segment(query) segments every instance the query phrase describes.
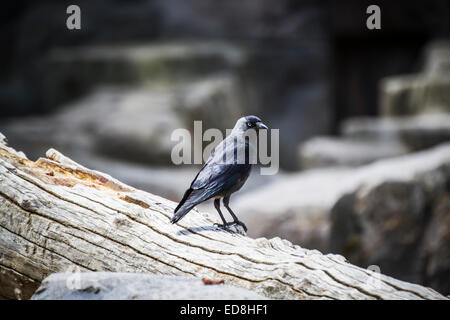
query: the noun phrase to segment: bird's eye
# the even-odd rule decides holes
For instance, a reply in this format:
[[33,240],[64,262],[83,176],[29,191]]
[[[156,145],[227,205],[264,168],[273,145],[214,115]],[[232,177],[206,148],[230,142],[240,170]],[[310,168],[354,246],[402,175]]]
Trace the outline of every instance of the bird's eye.
[[247,126],[250,128],[254,125],[250,122],[247,122]]

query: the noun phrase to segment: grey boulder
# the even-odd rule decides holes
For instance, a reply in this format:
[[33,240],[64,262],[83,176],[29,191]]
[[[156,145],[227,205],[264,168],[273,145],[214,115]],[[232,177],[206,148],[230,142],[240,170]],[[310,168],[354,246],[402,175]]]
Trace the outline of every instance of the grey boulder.
[[224,284],[205,284],[201,278],[133,273],[95,272],[53,273],[45,279],[32,297],[32,300],[143,300],[203,300],[207,299],[216,300],[259,300],[267,298],[249,290]]

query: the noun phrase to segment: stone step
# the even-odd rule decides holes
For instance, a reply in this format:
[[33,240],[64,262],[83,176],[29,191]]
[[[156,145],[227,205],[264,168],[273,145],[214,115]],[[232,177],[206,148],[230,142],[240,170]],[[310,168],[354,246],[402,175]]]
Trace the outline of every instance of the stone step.
[[380,113],[385,116],[389,116],[412,115],[432,111],[450,112],[450,42],[442,41],[429,44],[425,51],[425,63],[423,72],[415,74],[387,77],[380,82]]
[[200,278],[189,276],[173,276],[138,273],[110,272],[76,272],[54,273],[44,279],[41,285],[31,299],[36,300],[266,300],[267,298],[247,289],[224,284],[218,285],[208,285]]
[[316,137],[311,139],[299,146],[299,154],[300,168],[307,169],[332,166],[339,166],[352,167],[367,164],[382,159],[401,155],[407,153],[408,149],[400,141],[396,140],[381,141],[373,139],[339,138],[331,137]]
[[125,84],[130,86],[137,85],[168,86],[182,82],[188,82],[203,76],[226,70],[231,70],[240,66],[245,60],[245,55],[243,50],[227,43],[217,42],[170,42],[139,45],[82,47],[59,49],[53,49],[45,61],[42,84],[44,103],[50,109],[64,102],[85,94],[98,85]]
[[434,77],[417,74],[419,75],[398,76],[386,78],[381,81],[380,113],[384,116],[395,116],[419,114],[428,111],[439,111],[450,112],[450,77]]
[[[360,205],[378,205],[382,208],[388,208],[393,205],[391,212],[395,216],[395,208],[399,208],[402,214],[408,214],[408,210],[412,207],[421,214],[428,214],[427,207],[421,206],[437,196],[445,189],[450,177],[449,165],[450,161],[450,143],[446,143],[427,150],[387,159],[380,160],[373,163],[355,168],[332,167],[313,169],[297,173],[287,173],[271,183],[262,185],[258,188],[241,195],[237,194],[231,201],[231,207],[240,219],[245,222],[249,230],[248,235],[252,237],[267,237],[282,236],[292,242],[306,248],[317,249],[323,252],[329,252],[330,230],[330,214],[337,202],[345,202],[346,194],[355,194],[362,195],[373,192],[377,199],[372,202],[361,200]],[[377,195],[375,191],[386,184],[393,185],[393,189],[388,194],[384,193]],[[341,214],[345,216],[345,210],[341,210]],[[410,189],[405,189],[406,184]]]
[[178,141],[171,141],[171,136],[174,130],[181,128],[191,129],[193,120],[203,120],[203,131],[211,127],[223,129],[232,128],[236,119],[240,117],[246,106],[241,106],[239,96],[239,87],[235,76],[228,73],[220,73],[211,75],[189,83],[168,87],[141,87],[137,88],[117,87],[105,87],[97,89],[87,96],[64,106],[54,114],[40,117],[11,119],[1,122],[0,126],[12,143],[32,158],[44,153],[51,146],[70,154],[86,151],[114,158],[153,165],[171,166],[171,151]]
[[377,118],[365,117],[349,119],[342,124],[341,128],[341,132],[344,137],[348,139],[365,139],[383,142],[388,144],[393,141],[398,140],[411,150],[422,150],[450,140],[450,114],[442,113],[435,113],[431,114],[425,114],[414,116],[391,118]]

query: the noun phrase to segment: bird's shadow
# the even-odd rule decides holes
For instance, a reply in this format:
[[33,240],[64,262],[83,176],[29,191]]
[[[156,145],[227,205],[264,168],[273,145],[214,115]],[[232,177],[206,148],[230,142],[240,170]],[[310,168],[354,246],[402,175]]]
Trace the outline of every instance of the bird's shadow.
[[204,225],[206,226],[201,226],[188,228],[183,230],[179,230],[177,233],[177,235],[188,235],[194,233],[198,233],[208,231],[218,232],[223,231],[221,232],[226,232],[226,230],[220,228],[213,225]]
[[240,233],[242,232],[237,232],[233,230],[228,229],[228,230],[212,225],[204,225],[206,226],[201,226],[188,228],[183,230],[179,230],[176,235],[182,235],[184,236],[189,235],[195,233],[199,233],[207,231],[219,232],[236,233]]

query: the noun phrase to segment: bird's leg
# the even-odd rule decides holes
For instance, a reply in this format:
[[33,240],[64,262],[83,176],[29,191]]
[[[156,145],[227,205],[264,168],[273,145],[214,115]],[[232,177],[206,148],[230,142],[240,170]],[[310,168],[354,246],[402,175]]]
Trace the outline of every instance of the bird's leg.
[[223,198],[223,203],[224,205],[227,209],[233,218],[235,224],[241,225],[244,229],[246,233],[247,232],[247,228],[245,224],[239,220],[235,214],[234,213],[229,206],[229,204],[230,196],[228,196]]
[[223,224],[214,224],[221,228],[226,228],[229,223],[227,223],[220,209],[220,199],[218,198],[214,200],[214,205],[220,216],[223,222]]

